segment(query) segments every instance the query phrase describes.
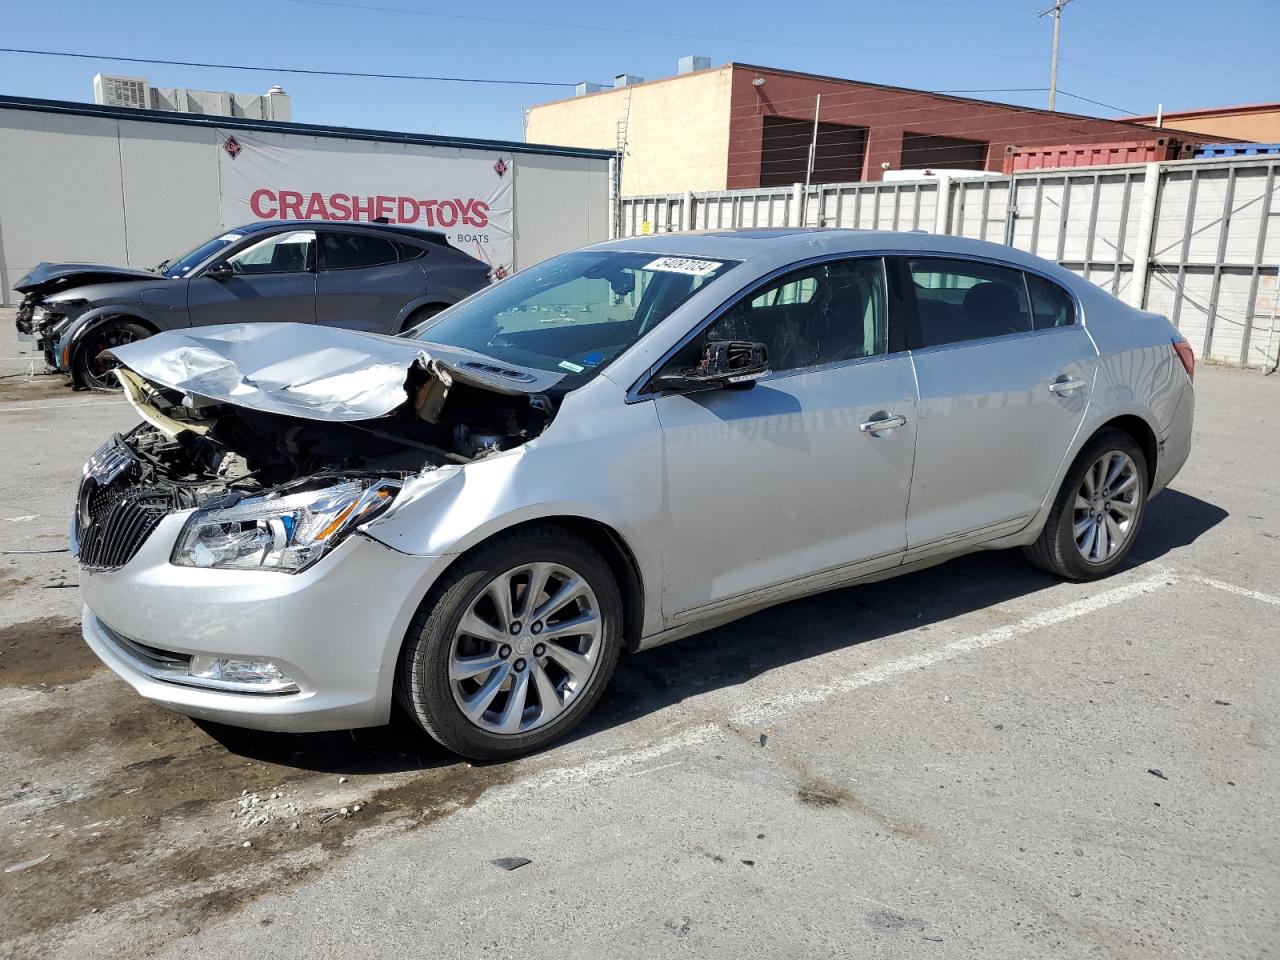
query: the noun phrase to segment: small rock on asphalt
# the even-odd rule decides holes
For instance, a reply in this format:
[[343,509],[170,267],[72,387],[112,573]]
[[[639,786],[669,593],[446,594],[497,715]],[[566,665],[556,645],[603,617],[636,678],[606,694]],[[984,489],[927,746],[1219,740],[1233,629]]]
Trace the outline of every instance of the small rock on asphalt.
[[1158,768],[1150,768],[1147,772],[1152,775],[1160,779],[1164,780],[1168,780],[1168,777]]
[[492,864],[506,871],[512,871],[533,862],[525,857],[505,857],[496,859],[491,861]]

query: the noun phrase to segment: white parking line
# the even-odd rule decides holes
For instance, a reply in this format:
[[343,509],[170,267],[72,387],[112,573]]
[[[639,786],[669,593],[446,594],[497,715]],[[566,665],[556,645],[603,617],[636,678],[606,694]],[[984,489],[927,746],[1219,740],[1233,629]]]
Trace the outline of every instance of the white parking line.
[[1203,584],[1232,594],[1248,598],[1272,605],[1280,606],[1280,597],[1267,594],[1242,587],[1223,581],[1198,575],[1183,575],[1179,578]]
[[115,405],[125,403],[124,399],[100,398],[79,400],[29,401],[16,401],[0,405],[0,413],[8,413],[51,408],[66,408],[90,405]]
[[[953,659],[965,653],[996,646],[1014,638],[1092,613],[1175,584],[1178,575],[1162,570],[1144,578],[1026,618],[1018,622],[954,641],[933,651],[901,658],[820,685],[762,703],[757,699],[732,711],[729,722],[734,726],[758,726],[779,720],[805,707],[822,703],[837,695],[889,680],[920,668]],[[488,791],[477,806],[485,807],[533,797],[548,792],[558,792],[588,783],[599,784],[650,771],[643,769],[643,765],[680,749],[722,739],[727,731],[718,723],[702,723],[638,748],[625,750],[576,765],[547,769]],[[759,683],[745,683],[740,689],[748,693],[759,691]]]
[[730,716],[734,724],[758,726],[776,721],[806,706],[823,702],[833,696],[885,681],[917,669],[952,659],[962,654],[998,645],[1031,632],[1062,623],[1160,589],[1175,583],[1177,578],[1169,572],[1160,572],[1147,577],[1041,613],[1029,616],[1015,623],[957,640],[937,649],[891,661],[807,690],[801,690],[767,702],[741,707]]

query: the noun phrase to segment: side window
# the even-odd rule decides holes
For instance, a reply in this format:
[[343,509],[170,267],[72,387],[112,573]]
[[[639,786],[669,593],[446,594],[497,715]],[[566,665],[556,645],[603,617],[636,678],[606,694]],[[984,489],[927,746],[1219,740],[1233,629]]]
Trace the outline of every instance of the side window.
[[368,267],[397,262],[400,258],[396,243],[380,237],[341,233],[324,233],[321,240],[323,251],[323,270],[337,270]]
[[916,346],[924,347],[1032,331],[1032,318],[1022,271],[969,261],[928,258],[908,259],[908,267],[914,290],[919,326]]
[[1075,324],[1075,304],[1070,295],[1058,285],[1037,275],[1027,273],[1025,276],[1033,312],[1035,329],[1039,330]]
[[738,302],[708,328],[699,344],[708,340],[745,340],[761,342],[767,346],[772,370],[783,371],[887,353],[887,319],[883,263],[878,257],[821,264],[788,274]]
[[252,275],[304,272],[313,269],[315,254],[315,233],[311,231],[295,231],[268,237],[242,250],[227,259],[235,274]]
[[399,260],[404,261],[415,260],[425,255],[427,251],[426,248],[413,245],[408,243],[396,242],[396,246],[398,251]]

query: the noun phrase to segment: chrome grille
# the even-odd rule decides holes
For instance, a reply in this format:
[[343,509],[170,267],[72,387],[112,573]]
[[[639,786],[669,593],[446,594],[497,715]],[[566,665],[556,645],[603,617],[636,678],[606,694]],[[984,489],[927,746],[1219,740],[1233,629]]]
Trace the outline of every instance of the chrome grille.
[[133,462],[126,451],[113,441],[103,445],[87,463],[79,494],[73,533],[80,563],[88,569],[103,571],[118,569],[130,561],[162,520],[175,506],[172,494],[166,489],[132,483],[129,468]]

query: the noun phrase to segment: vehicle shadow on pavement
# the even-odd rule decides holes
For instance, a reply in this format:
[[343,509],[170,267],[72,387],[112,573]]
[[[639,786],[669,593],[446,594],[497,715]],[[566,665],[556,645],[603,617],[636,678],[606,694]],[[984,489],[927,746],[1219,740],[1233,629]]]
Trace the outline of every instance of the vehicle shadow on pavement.
[[[775,668],[902,632],[919,629],[1039,591],[1059,581],[1027,563],[1017,550],[974,553],[926,570],[872,586],[849,587],[777,606],[727,625],[620,661],[609,693],[569,739],[578,739],[625,723],[708,691],[739,685]],[[230,752],[263,762],[327,773],[376,774],[428,769],[455,764],[459,759],[432,742],[412,721],[397,711],[389,726],[321,734],[271,734],[203,723],[199,725]],[[1176,490],[1167,490],[1150,502],[1141,538],[1125,564],[1127,569],[1140,568],[1197,539],[1229,516],[1222,508]]]
[[[1017,549],[973,553],[919,572],[868,586],[846,588],[780,605],[727,625],[621,660],[610,692],[573,735],[578,738],[616,726],[698,694],[743,683],[776,668],[902,632],[923,628],[1045,589],[1059,582],[1057,578],[1031,565]],[[1228,517],[1222,508],[1175,490],[1166,490],[1151,501],[1140,537],[1122,569],[1139,569],[1194,541]]]

